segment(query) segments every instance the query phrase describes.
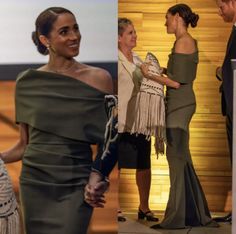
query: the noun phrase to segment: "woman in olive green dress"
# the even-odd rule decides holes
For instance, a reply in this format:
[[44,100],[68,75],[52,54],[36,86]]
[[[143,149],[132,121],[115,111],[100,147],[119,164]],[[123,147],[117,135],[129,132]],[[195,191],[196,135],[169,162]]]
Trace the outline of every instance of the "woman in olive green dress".
[[[20,138],[16,145],[2,153],[2,159],[7,163],[22,159],[22,170],[20,178],[20,191],[24,225],[26,234],[86,234],[93,207],[84,202],[84,188],[87,183],[91,172],[92,158],[91,144],[103,144],[104,133],[106,121],[106,114],[104,106],[104,95],[112,92],[112,81],[109,73],[102,69],[79,63],[73,58],[79,54],[81,35],[74,14],[67,9],[59,7],[53,7],[45,10],[38,17],[35,24],[36,28],[31,36],[40,54],[49,55],[48,63],[36,70],[32,69],[23,72],[17,77],[15,98],[16,114],[16,120],[20,125]],[[103,204],[102,196],[93,206],[98,206]]]
[[[170,229],[185,228],[189,226],[211,226],[218,227],[218,224],[212,220],[204,194],[198,178],[195,172],[192,161],[189,146],[189,125],[196,108],[196,101],[193,88],[193,83],[196,77],[198,58],[198,52],[197,43],[188,32],[188,26],[196,27],[199,16],[193,12],[186,4],[177,4],[168,10],[166,16],[166,21],[167,33],[171,33],[175,34],[176,40],[168,61],[167,72],[167,76],[173,80],[180,83],[179,89],[174,89],[167,86],[166,99],[167,103],[166,120],[167,148],[166,154],[169,166],[170,178],[170,189],[169,198],[164,217],[161,223],[151,227],[154,228],[163,228]],[[145,73],[147,69],[147,65],[143,65],[143,72]]]

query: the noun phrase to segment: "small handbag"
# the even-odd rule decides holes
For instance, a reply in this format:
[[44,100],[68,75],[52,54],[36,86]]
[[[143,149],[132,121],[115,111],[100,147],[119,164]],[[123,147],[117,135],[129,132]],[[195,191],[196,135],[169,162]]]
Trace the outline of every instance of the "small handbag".
[[148,52],[145,59],[145,63],[149,63],[150,64],[149,69],[149,73],[152,74],[157,75],[161,75],[163,71],[163,69],[162,69],[158,60],[155,55],[150,52]]

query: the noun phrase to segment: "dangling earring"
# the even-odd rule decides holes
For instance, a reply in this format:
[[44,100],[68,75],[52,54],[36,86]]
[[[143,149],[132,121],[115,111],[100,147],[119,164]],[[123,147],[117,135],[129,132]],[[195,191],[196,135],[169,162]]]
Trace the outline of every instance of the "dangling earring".
[[46,50],[44,50],[44,54],[47,55],[49,54],[50,45],[48,44],[44,45],[46,48]]
[[48,53],[50,51],[54,53],[55,53],[55,49],[49,44],[47,46]]

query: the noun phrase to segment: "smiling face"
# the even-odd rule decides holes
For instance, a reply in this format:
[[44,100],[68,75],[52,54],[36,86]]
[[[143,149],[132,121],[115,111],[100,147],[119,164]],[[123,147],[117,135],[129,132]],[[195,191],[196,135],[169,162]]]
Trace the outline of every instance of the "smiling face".
[[135,46],[136,48],[136,44],[137,38],[136,32],[133,25],[132,24],[128,24],[125,28],[122,34],[118,36],[118,41],[119,47],[121,47],[126,48],[132,50]]
[[79,50],[80,46],[81,36],[78,25],[75,18],[72,14],[67,13],[63,13],[58,16],[56,21],[53,24],[52,30],[50,32],[47,38],[46,38],[49,45],[49,52],[62,57],[71,58],[76,56],[79,54]]
[[225,22],[232,22],[234,21],[235,13],[234,4],[236,3],[232,2],[235,0],[221,1],[223,0],[216,0],[219,11],[219,14],[223,19]]

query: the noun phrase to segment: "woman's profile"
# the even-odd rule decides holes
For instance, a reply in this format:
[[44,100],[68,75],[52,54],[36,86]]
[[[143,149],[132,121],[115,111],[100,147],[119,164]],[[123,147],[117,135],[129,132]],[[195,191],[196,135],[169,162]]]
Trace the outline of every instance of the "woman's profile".
[[[154,229],[158,228],[173,229],[186,228],[190,226],[203,226],[218,227],[218,224],[212,220],[206,199],[198,177],[195,171],[191,156],[189,145],[189,125],[196,109],[196,100],[193,87],[193,83],[196,77],[198,61],[199,62],[197,42],[188,31],[188,26],[196,27],[199,17],[196,13],[195,14],[187,4],[176,4],[168,9],[166,16],[166,24],[167,32],[175,35],[176,39],[169,57],[167,68],[167,77],[179,83],[181,87],[174,89],[167,87],[166,96],[166,123],[167,145],[166,154],[169,166],[170,182],[170,188],[169,197],[164,217],[160,224],[152,226]],[[143,71],[148,75],[144,69]]]

